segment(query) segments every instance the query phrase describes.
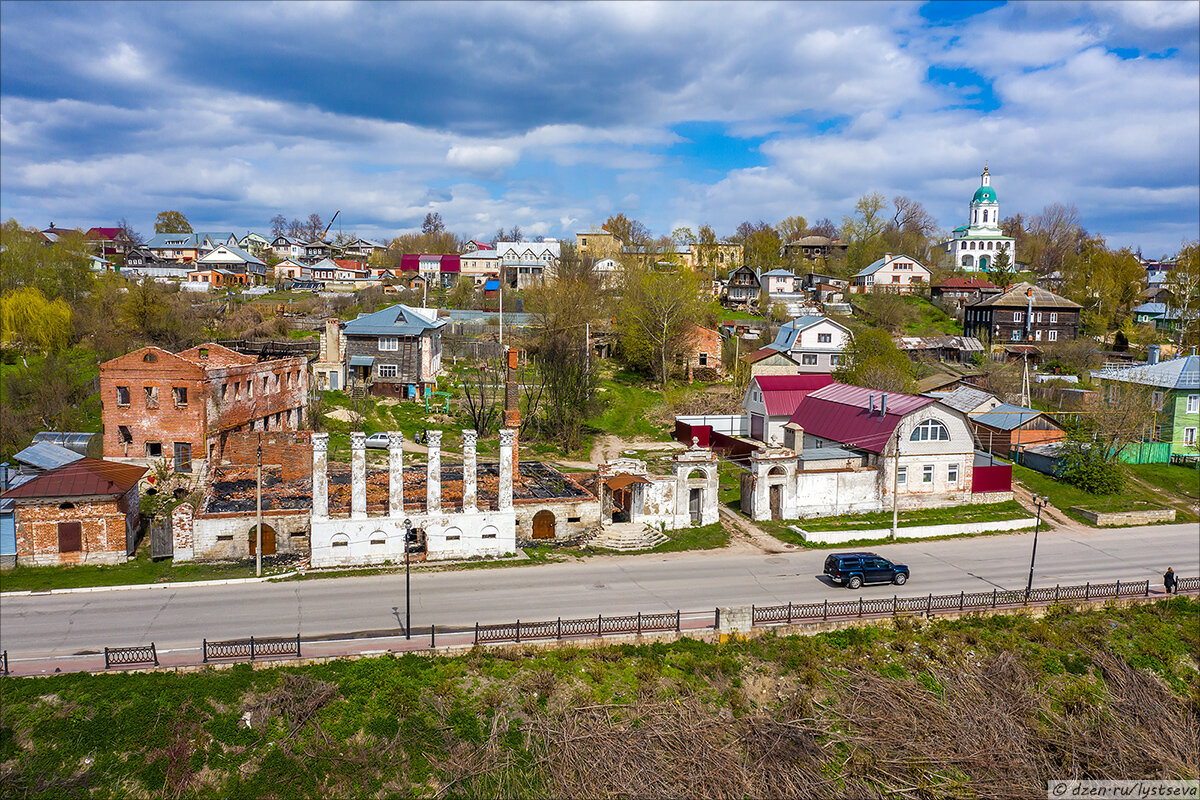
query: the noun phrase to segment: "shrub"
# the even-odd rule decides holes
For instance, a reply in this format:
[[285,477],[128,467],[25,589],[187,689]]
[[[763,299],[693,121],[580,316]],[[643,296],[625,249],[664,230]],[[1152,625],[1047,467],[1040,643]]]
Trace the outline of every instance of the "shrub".
[[1116,460],[1108,457],[1101,448],[1074,441],[1069,441],[1064,444],[1055,477],[1060,480],[1092,494],[1105,495],[1119,493],[1124,486],[1125,472],[1122,464]]

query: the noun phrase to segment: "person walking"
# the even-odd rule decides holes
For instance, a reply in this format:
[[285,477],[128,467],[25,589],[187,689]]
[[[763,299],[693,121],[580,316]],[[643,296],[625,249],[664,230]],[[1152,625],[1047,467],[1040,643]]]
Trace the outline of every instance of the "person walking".
[[1173,568],[1168,567],[1168,569],[1164,574],[1163,579],[1166,593],[1177,593],[1177,580]]

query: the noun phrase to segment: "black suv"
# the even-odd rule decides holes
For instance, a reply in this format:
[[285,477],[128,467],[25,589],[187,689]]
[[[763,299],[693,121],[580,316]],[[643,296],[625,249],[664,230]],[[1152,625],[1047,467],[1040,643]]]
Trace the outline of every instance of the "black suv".
[[895,564],[873,553],[837,553],[827,557],[824,567],[824,574],[836,583],[843,583],[849,589],[858,589],[865,583],[894,583],[901,586],[906,583],[910,575],[909,567],[905,565]]

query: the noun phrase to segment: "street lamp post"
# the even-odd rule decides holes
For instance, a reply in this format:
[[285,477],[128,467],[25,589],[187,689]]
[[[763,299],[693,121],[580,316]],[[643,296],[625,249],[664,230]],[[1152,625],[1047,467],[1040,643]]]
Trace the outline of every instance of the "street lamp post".
[[405,606],[405,639],[411,639],[410,563],[410,549],[411,543],[412,527],[410,519],[406,518],[403,523],[405,527],[405,538],[404,542],[405,552],[406,599]]
[[1034,573],[1034,564],[1036,557],[1038,534],[1040,527],[1040,519],[1042,510],[1049,502],[1049,498],[1044,495],[1034,495],[1033,499],[1037,509],[1037,519],[1035,525],[1035,533],[1031,557],[1031,561],[1028,581],[1026,591],[1026,597],[1028,597],[1032,589],[1032,585]]

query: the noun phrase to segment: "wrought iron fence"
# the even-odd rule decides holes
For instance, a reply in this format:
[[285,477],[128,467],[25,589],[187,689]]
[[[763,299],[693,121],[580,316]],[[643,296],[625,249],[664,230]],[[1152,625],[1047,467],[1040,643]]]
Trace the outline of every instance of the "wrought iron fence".
[[232,640],[214,641],[203,640],[202,647],[203,659],[206,663],[212,659],[247,659],[254,660],[261,657],[276,656],[286,656],[301,657],[300,634],[294,637],[249,638]]
[[148,645],[116,648],[104,647],[105,670],[115,665],[147,664],[151,663],[155,666],[159,666],[155,644],[153,642]]
[[633,615],[569,619],[565,620],[561,618],[551,621],[523,622],[483,625],[476,623],[474,644],[490,642],[516,641],[539,639],[559,639],[576,636],[598,636],[680,630],[681,611],[645,614],[640,612]]
[[[929,594],[923,597],[861,598],[851,601],[829,602],[752,607],[753,625],[785,624],[810,621],[912,613],[932,614],[939,611],[960,611],[1019,606],[1068,600],[1088,600],[1150,595],[1150,580],[1092,584],[1035,588],[1027,593],[1023,590],[995,590],[991,592],[938,595]],[[1178,580],[1179,590],[1190,591],[1200,588],[1200,578],[1187,578]]]

